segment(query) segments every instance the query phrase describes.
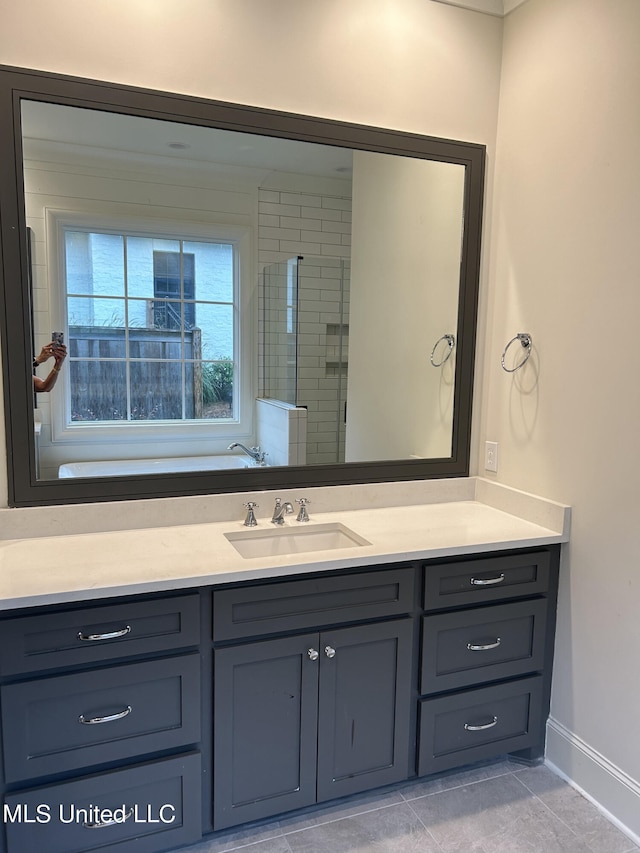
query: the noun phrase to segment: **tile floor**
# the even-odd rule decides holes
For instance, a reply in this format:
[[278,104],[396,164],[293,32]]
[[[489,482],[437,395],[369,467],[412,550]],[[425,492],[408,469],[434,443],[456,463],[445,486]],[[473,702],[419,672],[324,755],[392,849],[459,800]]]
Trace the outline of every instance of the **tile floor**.
[[261,826],[227,831],[214,838],[183,849],[182,853],[220,853],[242,850],[246,853],[623,853],[640,852],[640,848],[606,819],[596,808],[545,766],[525,768],[508,760],[496,762],[391,789],[354,797],[319,810],[289,817]]

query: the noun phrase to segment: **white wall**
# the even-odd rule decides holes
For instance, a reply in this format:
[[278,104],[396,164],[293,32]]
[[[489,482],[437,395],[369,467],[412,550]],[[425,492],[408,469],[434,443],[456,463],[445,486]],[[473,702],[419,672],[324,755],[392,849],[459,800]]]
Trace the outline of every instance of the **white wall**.
[[[457,324],[464,195],[464,168],[457,164],[418,161],[368,152],[354,152],[353,180],[352,272],[349,383],[347,401],[346,461],[411,457],[450,457],[452,444],[454,353],[440,369],[432,367],[429,356],[437,340],[444,334],[457,334]],[[438,346],[435,361],[444,359],[442,344]]]
[[[640,413],[638,334],[640,291],[638,275],[638,236],[640,232],[640,4],[635,0],[530,0],[506,18],[491,250],[490,325],[487,333],[481,438],[499,441],[499,481],[573,505],[573,534],[563,562],[548,756],[640,836],[640,766],[638,649],[640,644],[640,514],[638,448]],[[507,340],[521,330],[532,334],[535,353],[522,373],[508,375],[500,369],[500,354]]]

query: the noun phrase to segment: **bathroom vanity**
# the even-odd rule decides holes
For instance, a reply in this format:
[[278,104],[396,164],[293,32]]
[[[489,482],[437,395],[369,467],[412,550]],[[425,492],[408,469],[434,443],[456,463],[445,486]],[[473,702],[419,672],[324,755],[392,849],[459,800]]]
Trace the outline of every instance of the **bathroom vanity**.
[[[7,541],[0,544],[1,586],[0,651],[4,814],[3,853],[39,848],[61,853],[108,849],[149,853],[187,845],[212,832],[507,753],[531,762],[542,758],[549,703],[560,545],[568,537],[568,509],[508,490],[492,504],[476,499],[342,512],[319,515],[303,528],[309,531],[338,522],[368,544],[306,552],[242,558],[229,534],[252,534],[238,522]],[[60,568],[46,573],[39,560],[55,546]],[[255,534],[270,537],[269,522],[261,520]]]

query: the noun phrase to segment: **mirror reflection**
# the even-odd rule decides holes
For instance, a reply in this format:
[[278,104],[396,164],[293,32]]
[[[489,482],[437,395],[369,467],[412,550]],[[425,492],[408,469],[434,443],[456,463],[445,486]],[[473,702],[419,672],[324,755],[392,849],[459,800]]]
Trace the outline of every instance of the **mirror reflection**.
[[[42,384],[55,365],[56,385],[35,393],[38,477],[45,480],[252,467],[321,464],[419,458],[446,458],[451,455],[456,346],[442,365],[442,349],[431,359],[437,341],[457,332],[465,178],[463,165],[267,137],[32,101],[21,102],[26,216],[30,231],[34,374]],[[63,333],[67,359],[45,358],[54,332]]]

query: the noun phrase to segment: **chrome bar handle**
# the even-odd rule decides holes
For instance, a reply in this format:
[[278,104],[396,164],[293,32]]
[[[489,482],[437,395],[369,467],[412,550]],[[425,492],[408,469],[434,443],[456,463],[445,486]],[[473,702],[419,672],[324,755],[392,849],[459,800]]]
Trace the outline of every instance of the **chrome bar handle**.
[[131,714],[132,710],[132,706],[128,705],[123,711],[113,714],[101,717],[87,718],[82,714],[78,716],[78,722],[85,725],[90,725],[101,724],[119,720]]
[[336,653],[335,649],[328,645],[327,645],[324,650],[325,654],[327,658],[331,658],[335,657]]
[[103,828],[115,825],[121,825],[134,815],[134,809],[132,808],[124,815],[122,819],[115,819],[99,822],[83,822],[83,826],[90,829]]
[[471,651],[481,651],[493,649],[499,647],[501,643],[501,639],[499,636],[494,642],[482,644],[467,643],[467,649]]
[[494,716],[492,722],[485,724],[478,725],[474,725],[466,723],[464,725],[464,729],[468,731],[474,732],[483,731],[492,728],[497,724],[498,720],[497,716]]
[[89,642],[105,640],[110,640],[122,637],[131,632],[132,628],[128,625],[123,628],[118,630],[97,634],[85,634],[82,632],[78,632],[77,639],[81,641]]
[[502,583],[505,579],[504,573],[501,573],[498,577],[492,578],[476,578],[474,577],[470,578],[470,584],[477,586],[488,586],[497,584]]

